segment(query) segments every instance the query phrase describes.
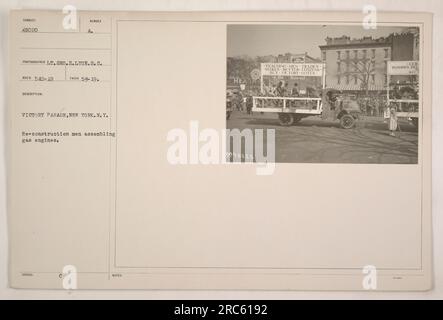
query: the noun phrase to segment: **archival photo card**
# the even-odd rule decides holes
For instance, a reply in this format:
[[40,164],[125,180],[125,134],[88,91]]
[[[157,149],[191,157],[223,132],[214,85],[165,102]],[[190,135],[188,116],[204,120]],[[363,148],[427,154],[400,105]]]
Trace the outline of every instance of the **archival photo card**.
[[423,13],[377,13],[377,21],[367,26],[362,12],[129,12],[71,11],[13,10],[9,18],[8,187],[9,282],[13,288],[90,289],[312,290],[429,290],[432,286],[431,205],[431,177],[432,15]]

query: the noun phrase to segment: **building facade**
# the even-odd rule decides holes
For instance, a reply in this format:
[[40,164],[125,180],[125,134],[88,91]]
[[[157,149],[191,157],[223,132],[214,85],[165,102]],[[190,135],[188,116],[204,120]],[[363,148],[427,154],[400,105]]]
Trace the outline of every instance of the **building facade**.
[[326,65],[326,87],[363,95],[377,94],[386,90],[387,82],[387,67],[388,61],[399,61],[418,60],[419,45],[419,34],[417,28],[412,28],[398,34],[392,34],[387,37],[383,37],[375,39],[371,37],[365,37],[358,39],[352,39],[348,36],[344,36],[336,38],[325,38],[326,44],[320,46],[322,60]]
[[350,37],[343,36],[338,38],[326,38],[326,44],[320,47],[322,60],[326,65],[326,86],[337,90],[369,93],[385,89],[387,78],[386,74],[387,66],[387,62],[391,60],[392,50],[392,38],[384,38],[372,39],[372,37],[364,37],[360,39],[350,39]]

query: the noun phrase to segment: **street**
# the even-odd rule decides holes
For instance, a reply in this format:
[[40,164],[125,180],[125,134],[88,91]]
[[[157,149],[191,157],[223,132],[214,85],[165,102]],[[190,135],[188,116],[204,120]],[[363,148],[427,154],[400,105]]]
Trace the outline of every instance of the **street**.
[[395,137],[389,135],[388,126],[381,117],[371,117],[363,116],[358,122],[356,127],[348,130],[340,128],[338,121],[327,121],[314,116],[305,118],[295,125],[288,127],[280,126],[276,113],[255,113],[251,115],[235,110],[227,122],[227,129],[275,129],[275,161],[282,163],[362,163],[413,164],[418,162],[418,134],[417,129],[405,119],[399,120],[399,128]]

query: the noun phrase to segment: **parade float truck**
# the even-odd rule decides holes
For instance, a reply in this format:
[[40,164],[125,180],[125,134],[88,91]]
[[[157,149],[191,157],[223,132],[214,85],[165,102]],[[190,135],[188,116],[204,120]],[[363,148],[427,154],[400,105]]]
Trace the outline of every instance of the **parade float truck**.
[[[260,78],[261,96],[253,96],[253,112],[268,113],[277,113],[281,126],[290,126],[295,124],[305,117],[314,116],[319,116],[324,120],[338,120],[342,128],[349,129],[354,127],[361,111],[356,100],[342,95],[338,90],[325,88],[325,64],[321,63],[261,63]],[[281,87],[276,89],[276,84]]]
[[[418,61],[388,61],[387,68],[387,105],[390,109],[393,105],[396,110],[397,118],[405,118],[412,122],[414,126],[418,127],[419,119],[419,74]],[[385,112],[385,118],[390,118],[390,112]]]

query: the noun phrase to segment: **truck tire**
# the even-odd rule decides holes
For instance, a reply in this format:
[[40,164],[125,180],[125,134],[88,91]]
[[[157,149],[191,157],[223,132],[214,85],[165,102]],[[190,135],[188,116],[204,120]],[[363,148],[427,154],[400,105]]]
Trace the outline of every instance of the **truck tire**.
[[354,127],[356,122],[354,117],[353,116],[349,114],[344,114],[340,119],[340,126],[344,129],[350,129]]
[[294,118],[293,114],[289,113],[279,113],[278,118],[279,116],[279,119],[280,125],[285,126],[291,126],[294,122]]

